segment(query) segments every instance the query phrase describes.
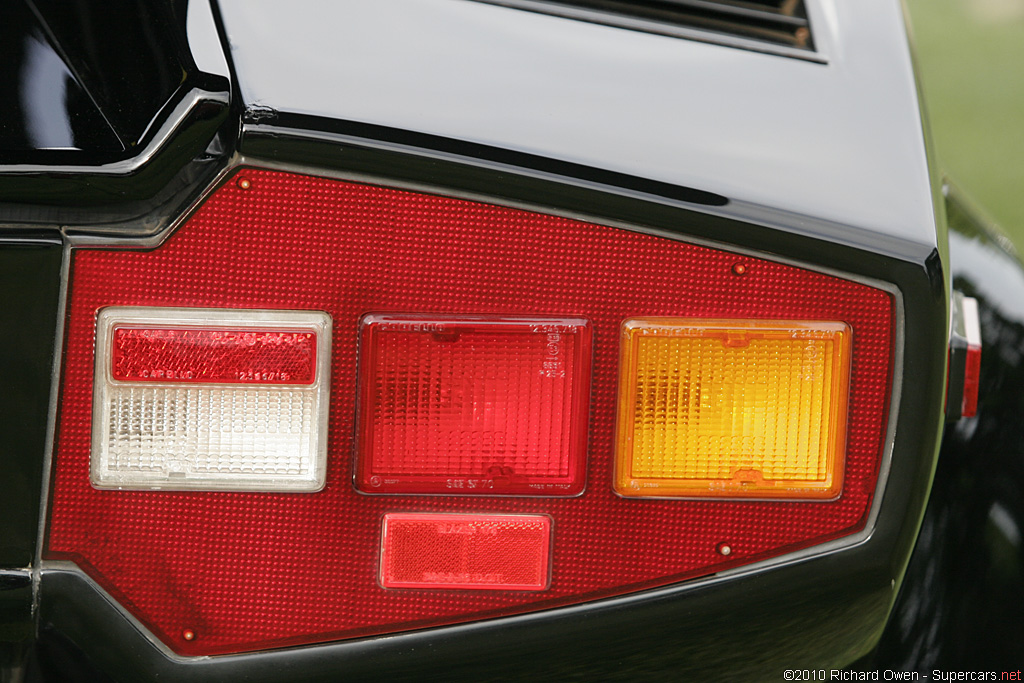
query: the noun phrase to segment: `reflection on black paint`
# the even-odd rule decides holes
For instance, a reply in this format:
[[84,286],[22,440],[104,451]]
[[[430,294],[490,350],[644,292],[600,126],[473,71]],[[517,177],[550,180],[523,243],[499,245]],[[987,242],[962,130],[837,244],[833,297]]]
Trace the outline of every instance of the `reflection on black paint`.
[[25,132],[31,146],[38,149],[75,148],[66,97],[70,85],[75,86],[74,79],[59,55],[41,38],[31,34],[25,37],[23,57],[21,65],[21,104],[24,115]]
[[112,159],[128,154],[149,132],[154,120],[196,68],[184,37],[185,3],[138,0],[59,0],[8,0],[0,21],[0,161],[22,163],[18,154],[38,150],[77,150],[103,154]]
[[1024,601],[1024,436],[1022,432],[1024,369],[1024,269],[998,233],[989,230],[953,193],[947,203],[953,288],[978,299],[983,346],[978,416],[947,425],[929,504],[901,592],[876,657],[867,667],[910,671],[1019,669],[1024,657],[1024,623],[1019,610]]

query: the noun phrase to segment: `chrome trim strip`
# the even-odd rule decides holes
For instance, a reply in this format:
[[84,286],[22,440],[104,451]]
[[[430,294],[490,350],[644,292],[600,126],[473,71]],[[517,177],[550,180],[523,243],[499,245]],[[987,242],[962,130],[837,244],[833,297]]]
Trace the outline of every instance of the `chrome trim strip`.
[[965,334],[969,347],[982,347],[982,340],[977,299],[964,296],[962,299],[962,305],[961,312],[963,317]]
[[185,222],[192,216],[195,212],[237,167],[237,157],[229,160],[208,185],[182,213],[159,232],[141,237],[117,235],[92,234],[65,230],[64,237],[72,248],[105,247],[144,250],[158,247],[165,241]]
[[71,252],[70,242],[64,237],[57,309],[58,316],[55,331],[50,396],[43,460],[42,487],[40,500],[39,521],[34,563],[32,570],[33,594],[32,614],[36,614],[38,610],[41,569],[43,565],[42,555],[46,536],[53,461],[55,449],[58,410],[60,401],[64,339],[67,299],[69,291]]

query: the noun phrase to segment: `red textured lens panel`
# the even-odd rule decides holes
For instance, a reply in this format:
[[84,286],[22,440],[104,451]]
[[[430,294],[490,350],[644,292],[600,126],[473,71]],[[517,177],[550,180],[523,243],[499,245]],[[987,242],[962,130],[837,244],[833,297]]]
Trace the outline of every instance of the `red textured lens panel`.
[[316,336],[313,332],[297,331],[239,329],[143,328],[120,326],[113,329],[112,359],[111,374],[115,381],[171,381],[179,383],[220,383],[309,385],[315,381],[316,355]]
[[591,346],[588,322],[581,319],[515,319],[495,317],[473,319],[439,316],[369,315],[362,320],[360,342],[357,488],[367,493],[452,493],[466,495],[575,495],[583,490]]
[[[795,267],[619,229],[473,202],[277,172],[242,170],[249,184],[228,180],[165,244],[151,251],[84,249],[74,250],[47,558],[74,560],[172,649],[187,655],[207,655],[363,636],[548,608],[674,582],[821,543],[862,529],[872,500],[885,433],[894,319],[891,296],[881,290]],[[112,305],[175,306],[326,311],[333,320],[327,487],[315,494],[99,491],[88,484],[94,341],[97,310]],[[629,317],[719,318],[845,321],[853,331],[846,470],[841,498],[811,503],[621,499],[611,491],[619,325]],[[358,336],[362,317],[368,313],[575,318],[590,320],[593,346],[586,491],[580,497],[367,496],[354,488]],[[397,512],[548,515],[553,521],[550,588],[538,591],[385,590],[378,581],[382,515]],[[715,551],[722,542],[733,550],[727,557]]]
[[392,513],[384,516],[382,531],[380,582],[384,588],[398,588],[537,591],[546,588],[549,580],[550,517],[542,515],[487,515]]

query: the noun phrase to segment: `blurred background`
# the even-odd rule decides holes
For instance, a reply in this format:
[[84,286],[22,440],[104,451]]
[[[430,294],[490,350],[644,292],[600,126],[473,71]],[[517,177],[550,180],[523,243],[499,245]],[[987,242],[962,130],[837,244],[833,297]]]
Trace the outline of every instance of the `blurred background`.
[[937,155],[947,173],[981,209],[1010,235],[1020,252],[1024,254],[1024,0],[906,0],[910,13],[912,33]]

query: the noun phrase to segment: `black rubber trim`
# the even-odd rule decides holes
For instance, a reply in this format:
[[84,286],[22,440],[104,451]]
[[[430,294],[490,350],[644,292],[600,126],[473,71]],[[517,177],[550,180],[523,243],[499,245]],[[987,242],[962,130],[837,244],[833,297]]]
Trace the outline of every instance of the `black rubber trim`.
[[22,568],[30,566],[34,560],[38,532],[43,466],[48,420],[62,258],[62,246],[58,235],[37,234],[33,238],[5,236],[0,232],[0,388],[0,419],[3,427],[0,442],[0,470],[4,480],[3,493],[0,497],[0,568]]

